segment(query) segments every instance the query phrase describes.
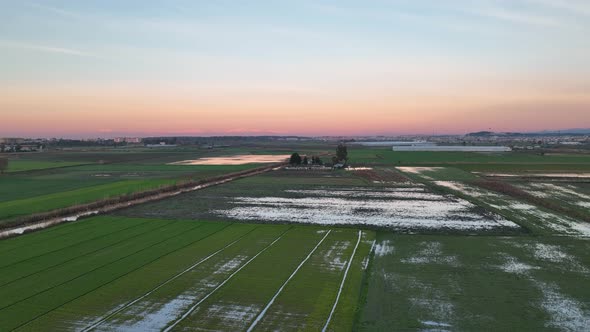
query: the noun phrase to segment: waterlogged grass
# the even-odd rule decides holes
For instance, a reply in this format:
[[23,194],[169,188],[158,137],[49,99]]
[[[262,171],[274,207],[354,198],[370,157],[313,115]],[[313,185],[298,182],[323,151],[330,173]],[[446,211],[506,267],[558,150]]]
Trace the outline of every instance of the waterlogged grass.
[[402,236],[380,233],[377,238],[377,245],[368,284],[366,303],[357,326],[359,330],[377,331],[435,329],[440,330],[479,330],[485,327],[501,330],[544,330],[551,329],[576,331],[585,329],[590,321],[590,308],[587,304],[590,297],[590,289],[584,286],[590,281],[590,241],[562,238],[496,237],[464,237]]
[[296,171],[279,170],[255,176],[243,178],[220,186],[216,186],[193,192],[188,193],[156,202],[145,204],[116,212],[117,214],[136,217],[161,218],[167,218],[214,219],[223,219],[216,215],[209,213],[209,211],[231,206],[227,197],[243,196],[247,194],[247,196],[262,197],[275,194],[280,191],[292,189],[306,189],[316,186],[361,185],[366,185],[366,180],[356,177],[350,172],[324,172],[316,174],[307,174]]
[[[161,329],[181,319],[176,327],[227,328],[233,326],[247,328],[275,296],[275,301],[261,317],[260,328],[322,328],[334,304],[358,235],[358,230],[324,228],[281,225],[232,224],[220,222],[184,221],[124,218],[104,216],[64,225],[0,242],[0,257],[3,264],[0,268],[0,330],[36,331],[41,330],[78,330],[93,326],[103,329]],[[374,236],[373,232],[363,231],[330,325],[330,330],[350,330],[357,306],[367,256]],[[194,306],[194,310],[182,320],[182,315]]]
[[[151,203],[119,211],[118,215],[155,218],[185,218],[215,220],[234,220],[243,222],[288,223],[327,225],[343,225],[351,227],[386,228],[401,232],[452,233],[464,233],[483,232],[499,234],[513,234],[521,230],[517,225],[499,216],[491,214],[465,200],[432,192],[422,184],[374,181],[355,175],[356,171],[328,172],[279,171],[248,178]],[[471,174],[456,170],[462,176]]]
[[477,176],[469,172],[453,167],[405,167],[397,167],[398,170],[404,172],[408,176],[414,179],[422,180],[427,179],[427,180],[456,181],[464,181],[473,180],[478,178]]
[[[470,181],[478,177],[461,176],[461,173],[470,174],[457,169],[445,167],[397,167],[410,177],[427,185],[435,190],[452,194],[467,200],[490,211],[497,213],[522,226],[530,232],[542,235],[566,235],[590,237],[590,225],[584,222],[536,204],[520,200],[509,195],[478,187]],[[541,194],[549,196],[557,195],[559,193],[577,197],[576,202],[583,202],[581,197],[589,198],[580,187],[569,185],[562,187],[551,184],[533,183],[533,187],[547,189]],[[571,206],[572,210],[585,211],[586,207],[578,206],[569,203],[564,205]]]

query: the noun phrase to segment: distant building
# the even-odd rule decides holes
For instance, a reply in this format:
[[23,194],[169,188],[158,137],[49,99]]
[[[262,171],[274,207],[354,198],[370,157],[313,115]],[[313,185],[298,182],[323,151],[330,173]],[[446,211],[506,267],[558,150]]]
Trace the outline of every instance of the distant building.
[[142,142],[142,138],[136,137],[117,137],[113,139],[115,143],[123,143],[138,144]]
[[444,152],[454,152],[452,151],[461,152],[508,152],[513,150],[509,147],[503,146],[457,146],[452,145],[450,146],[428,145],[419,145],[417,146],[393,146],[392,149],[394,151],[421,151]]
[[21,144],[26,142],[26,139],[22,138],[12,138],[7,137],[3,138],[0,138],[0,144]]
[[174,144],[166,144],[165,142],[161,142],[158,144],[146,144],[146,147],[151,148],[162,148],[171,147],[175,147],[178,145]]
[[422,141],[371,141],[369,142],[360,142],[354,143],[359,145],[368,146],[435,146],[436,144],[432,142]]

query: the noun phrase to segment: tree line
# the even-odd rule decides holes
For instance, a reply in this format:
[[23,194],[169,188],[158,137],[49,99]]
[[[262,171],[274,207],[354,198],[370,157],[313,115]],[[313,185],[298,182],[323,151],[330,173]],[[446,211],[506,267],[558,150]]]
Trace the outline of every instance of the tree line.
[[[290,158],[289,163],[292,165],[323,165],[323,162],[319,156],[312,156],[310,161],[307,156],[301,157],[300,153],[293,153]],[[331,157],[332,165],[336,165],[341,164],[339,165],[345,166],[348,160],[347,148],[345,144],[340,143],[336,149],[336,154]]]

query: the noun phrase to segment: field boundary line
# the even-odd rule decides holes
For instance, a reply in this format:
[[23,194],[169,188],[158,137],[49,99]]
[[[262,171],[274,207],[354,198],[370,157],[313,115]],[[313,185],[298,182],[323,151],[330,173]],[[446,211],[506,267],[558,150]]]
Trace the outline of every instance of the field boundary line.
[[[156,231],[169,225],[173,223],[169,223],[165,225],[144,231],[138,234],[133,235],[125,238],[121,240],[108,245],[75,257],[69,259],[60,263],[49,266],[41,270],[25,275],[13,280],[0,285],[0,288],[23,279],[39,273],[47,271],[73,261],[80,258],[84,257],[88,255],[94,254],[111,247],[122,243],[132,239],[149,233],[153,231]],[[124,231],[134,227],[140,226],[144,225],[150,222],[146,222],[120,231]],[[112,236],[112,233],[107,234]]]
[[224,250],[230,247],[236,243],[240,241],[245,237],[260,227],[261,226],[257,226],[240,236],[235,240],[221,248],[204,258],[203,258],[189,267],[164,281],[154,288],[128,303],[110,313],[91,325],[81,330],[81,332],[85,332],[94,329],[99,326],[107,320],[115,315],[128,308],[135,304],[164,286],[171,282],[208,260]]
[[104,234],[93,237],[86,240],[80,241],[62,248],[50,251],[37,255],[15,262],[11,263],[7,265],[0,266],[0,269],[2,269],[24,262],[50,254],[82,244],[102,238],[120,232],[132,229],[133,228],[138,227],[147,223],[149,221],[145,221],[140,223],[133,225]]
[[[355,256],[357,250],[361,240],[362,235],[362,231],[360,229],[358,232],[358,237],[357,242],[352,253],[348,263],[341,283],[333,306],[325,324],[322,330],[322,332],[326,331],[330,323],[338,303],[345,283],[347,278],[348,273]],[[375,242],[373,242],[374,246]]]
[[264,309],[263,309],[252,323],[246,332],[251,332],[258,323],[264,316],[270,307],[278,296],[286,286],[290,280],[294,277],[299,270],[309,259],[317,249],[323,242],[331,232],[333,230],[329,230],[309,253],[300,263],[297,267],[289,277],[282,285],[271,299]]
[[28,169],[16,171],[6,172],[5,174],[26,175],[28,175],[28,173],[34,173],[46,171],[53,171],[57,169],[68,168],[70,168],[82,166],[87,166],[98,165],[98,163],[91,162],[93,163],[85,163],[70,165],[57,166],[53,167],[44,168],[32,169]]
[[195,304],[186,312],[178,319],[165,329],[164,328],[163,332],[168,332],[176,326],[182,321],[186,318],[203,302],[212,295],[219,289],[225,285],[230,279],[238,273],[260,255],[263,253],[281,239],[287,232],[294,227],[290,227],[272,242],[260,251],[254,256],[241,266],[215,288],[204,297]]
[[234,224],[234,222],[225,226],[220,229],[213,232],[199,239],[177,249],[159,256],[148,262],[122,275],[104,283],[63,303],[45,312],[34,317],[28,321],[12,329],[15,330],[27,325],[33,321],[63,306],[64,305],[74,301],[90,293],[132,273],[160,259],[177,251],[185,248],[196,243],[216,234]]
[[109,262],[101,265],[67,280],[38,292],[16,301],[8,305],[1,307],[0,306],[0,310],[7,308],[19,303],[27,300],[38,295],[49,291],[53,289],[61,286],[92,273],[93,272],[109,265],[113,264],[146,250],[172,239],[182,235],[186,232],[191,231],[203,226],[203,224],[199,224],[199,225],[177,233],[167,238],[142,248],[126,255]]

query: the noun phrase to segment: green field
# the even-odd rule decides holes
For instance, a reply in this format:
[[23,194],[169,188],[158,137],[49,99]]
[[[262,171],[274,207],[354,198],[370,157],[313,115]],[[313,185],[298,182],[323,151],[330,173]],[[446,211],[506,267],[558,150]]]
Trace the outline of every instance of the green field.
[[427,152],[393,151],[389,148],[368,148],[355,146],[349,149],[349,157],[351,163],[379,165],[407,166],[411,165],[422,166],[452,166],[471,171],[537,171],[541,170],[552,171],[562,171],[567,170],[576,171],[590,171],[590,154],[549,154],[541,155],[537,153],[527,152],[488,153],[468,152]]
[[509,237],[399,236],[380,232],[377,237],[377,248],[372,262],[365,305],[356,327],[362,331],[421,330],[454,330],[469,331],[486,329],[499,330],[537,331],[546,330],[583,331],[590,325],[590,288],[583,286],[589,282],[590,252],[590,241],[558,237],[539,238],[521,237]]
[[262,225],[103,217],[96,217],[91,219],[0,242],[0,329],[25,331],[82,329],[88,327],[103,329],[160,329],[173,324],[178,328],[198,322],[210,327],[246,329],[260,314],[259,329],[289,329],[303,326],[313,329],[322,329],[336,301],[346,268],[358,240],[359,244],[330,322],[329,330],[350,330],[360,293],[363,268],[375,233],[346,229],[333,229],[279,225]]
[[78,162],[54,161],[42,161],[20,160],[10,160],[8,167],[8,172],[15,172],[35,170],[45,169],[66,167],[79,165],[84,163]]
[[137,150],[126,151],[79,151],[71,152],[24,154],[17,159],[10,159],[9,164],[10,170],[27,170],[27,172],[13,172],[0,175],[0,223],[2,223],[35,213],[45,212],[79,204],[84,204],[103,199],[155,188],[189,180],[199,180],[260,166],[256,164],[236,165],[203,165],[187,166],[166,164],[174,161],[197,158],[200,156],[220,154],[216,151],[184,150],[174,152],[169,151],[161,152]]
[[[585,331],[590,323],[590,223],[564,212],[566,208],[581,214],[590,213],[590,187],[586,178],[526,177],[537,172],[587,172],[589,155],[538,155],[522,152],[505,154],[396,152],[355,146],[349,148],[352,166],[370,165],[356,170],[276,170],[152,202],[125,208],[104,216],[93,217],[0,241],[0,331],[190,331],[194,330],[251,331],[366,331],[468,331],[491,330],[530,331]],[[191,179],[201,179],[258,166],[180,166],[167,164],[174,161],[243,153],[288,153],[288,147],[278,144],[206,150],[183,148],[161,151],[140,148],[114,151],[82,151],[22,156],[42,162],[76,162],[84,164],[0,175],[0,221],[17,217]],[[298,151],[321,152],[325,145],[301,144]],[[493,177],[485,172],[507,173],[515,176]],[[504,186],[530,194],[528,198],[516,191],[502,191]],[[490,181],[501,187],[484,187]]]

